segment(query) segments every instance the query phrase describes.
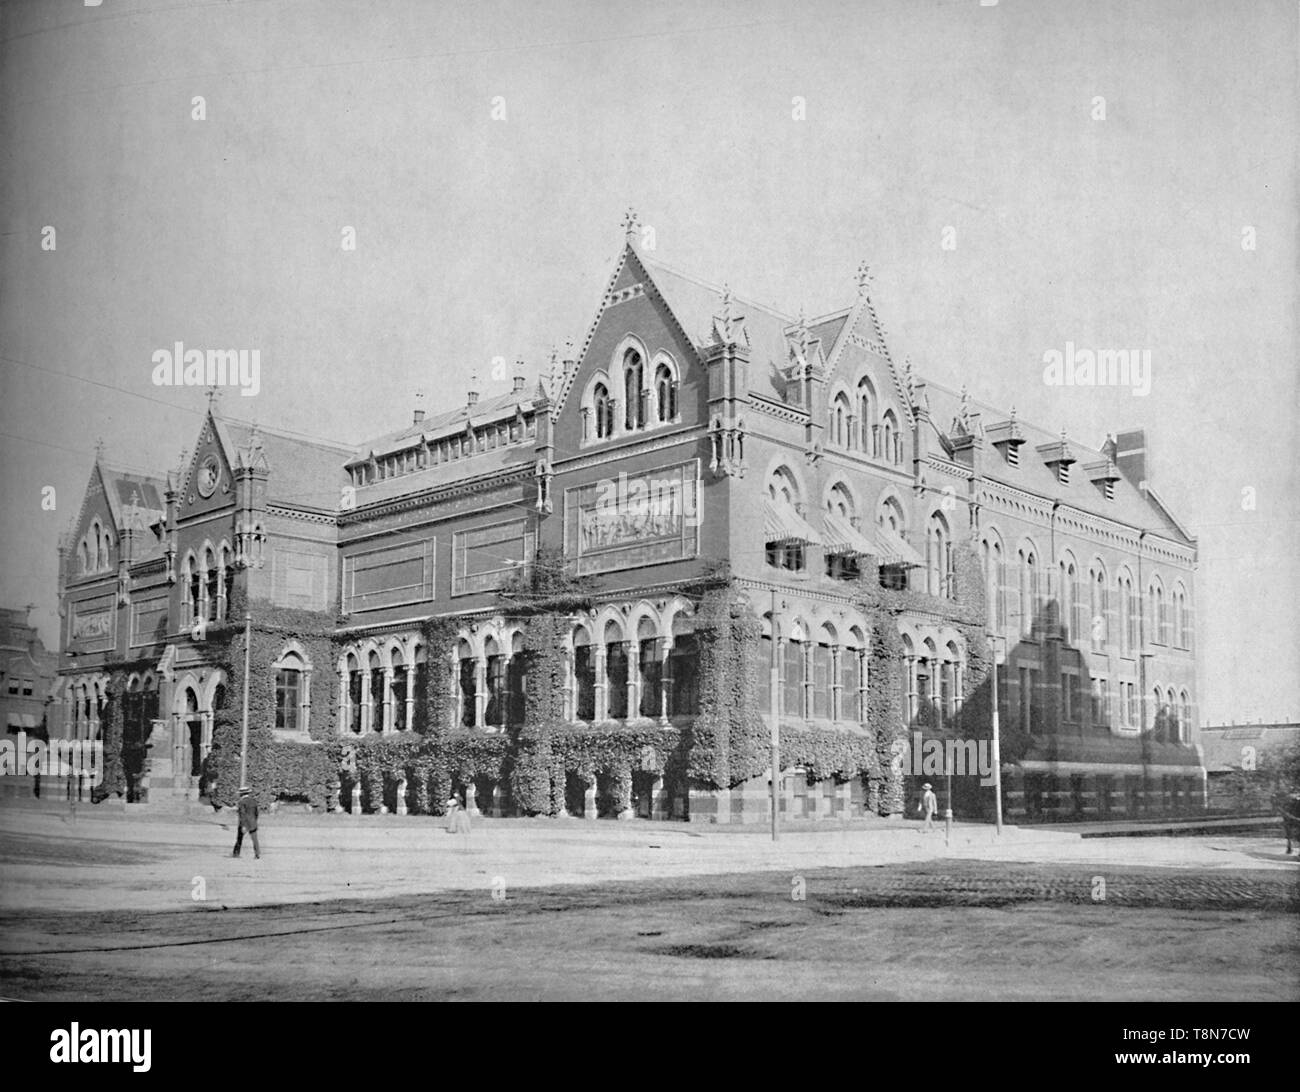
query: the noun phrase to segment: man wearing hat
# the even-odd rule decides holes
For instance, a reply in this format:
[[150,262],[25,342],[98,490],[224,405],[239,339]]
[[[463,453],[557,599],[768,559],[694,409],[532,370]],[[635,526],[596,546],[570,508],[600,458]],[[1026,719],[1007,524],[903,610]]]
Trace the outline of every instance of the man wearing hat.
[[245,831],[249,834],[254,848],[256,859],[260,859],[260,849],[257,836],[258,814],[257,804],[248,786],[242,786],[239,791],[238,816],[238,832],[232,856],[239,857]]
[[924,821],[923,832],[930,832],[933,828],[933,817],[937,810],[937,800],[930,783],[923,783],[923,793],[917,812],[924,812]]

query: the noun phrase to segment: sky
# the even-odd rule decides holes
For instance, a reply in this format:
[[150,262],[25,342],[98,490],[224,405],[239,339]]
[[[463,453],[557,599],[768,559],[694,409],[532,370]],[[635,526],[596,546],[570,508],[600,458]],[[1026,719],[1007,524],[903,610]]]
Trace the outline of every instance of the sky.
[[[154,385],[154,353],[174,346],[259,350],[262,388],[254,397],[226,390],[221,411],[232,417],[354,444],[406,424],[420,391],[430,412],[460,404],[474,374],[486,396],[509,387],[502,360],[537,375],[553,347],[583,340],[620,250],[625,209],[637,209],[655,259],[790,314],[819,315],[852,303],[857,264],[871,264],[873,297],[896,357],[910,355],[919,373],[1093,446],[1120,429],[1146,428],[1150,482],[1196,539],[1202,721],[1300,720],[1297,281],[1297,4],[1262,0],[889,0],[623,3],[288,0],[10,0],[0,11],[0,604],[29,604],[48,644],[56,643],[56,539],[75,519],[100,438],[110,462],[163,471],[193,444],[207,400],[201,388]],[[1043,356],[1075,347],[1150,350],[1152,388],[1048,385]]]

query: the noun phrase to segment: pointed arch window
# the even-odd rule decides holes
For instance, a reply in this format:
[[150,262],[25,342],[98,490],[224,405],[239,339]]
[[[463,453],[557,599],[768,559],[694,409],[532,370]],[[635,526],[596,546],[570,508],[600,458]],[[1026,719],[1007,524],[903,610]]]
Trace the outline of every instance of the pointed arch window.
[[659,423],[667,423],[677,419],[677,382],[671,368],[665,363],[659,363],[655,373],[655,387],[657,419]]
[[646,423],[645,416],[644,363],[640,354],[634,350],[629,350],[624,359],[625,397],[625,428],[630,431],[643,429]]
[[593,398],[593,405],[595,420],[595,434],[597,439],[604,439],[609,437],[613,430],[613,405],[607,388],[604,383],[599,383],[594,387]]

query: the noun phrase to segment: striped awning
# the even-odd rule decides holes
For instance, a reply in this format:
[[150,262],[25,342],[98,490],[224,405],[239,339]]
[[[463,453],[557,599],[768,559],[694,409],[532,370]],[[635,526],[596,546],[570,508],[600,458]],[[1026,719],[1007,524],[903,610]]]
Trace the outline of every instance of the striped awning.
[[920,554],[897,533],[888,527],[878,525],[874,530],[873,536],[877,544],[876,555],[881,565],[916,567],[924,567],[924,562]]
[[789,505],[776,503],[770,499],[765,502],[764,517],[765,534],[767,542],[788,543],[794,542],[805,543],[818,543],[822,541],[821,536]]
[[11,730],[30,729],[34,729],[38,727],[38,720],[34,715],[14,712],[9,712],[7,719],[7,727]]
[[828,511],[823,518],[824,540],[824,550],[827,555],[855,555],[862,556],[878,554],[879,548],[842,516]]

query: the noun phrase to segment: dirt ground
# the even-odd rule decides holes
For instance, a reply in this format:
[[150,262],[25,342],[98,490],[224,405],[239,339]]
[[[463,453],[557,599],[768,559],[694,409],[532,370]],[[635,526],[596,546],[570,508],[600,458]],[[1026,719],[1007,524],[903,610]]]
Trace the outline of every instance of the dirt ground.
[[380,1000],[944,1000],[1300,1000],[1300,908],[1293,876],[1227,871],[1209,880],[1177,870],[1112,870],[1101,902],[1089,868],[941,860],[920,864],[811,871],[805,875],[755,873],[589,886],[462,892],[233,909],[198,903],[184,911],[3,915],[0,994],[38,1000],[172,1000],[337,999]]

